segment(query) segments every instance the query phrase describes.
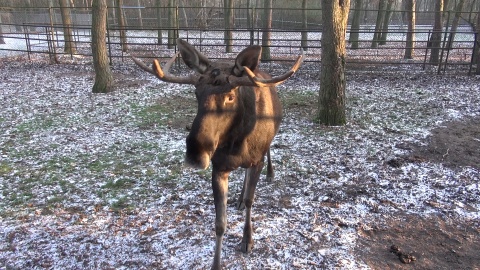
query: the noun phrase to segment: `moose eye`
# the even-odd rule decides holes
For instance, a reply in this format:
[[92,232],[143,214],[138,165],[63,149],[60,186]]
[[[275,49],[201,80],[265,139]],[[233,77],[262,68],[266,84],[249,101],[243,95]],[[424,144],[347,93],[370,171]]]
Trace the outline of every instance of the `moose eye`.
[[216,68],[217,69],[213,69],[211,73],[212,75],[212,76],[216,77],[220,75],[220,70]]
[[224,96],[224,105],[230,104],[234,103],[235,99],[235,94],[231,93]]

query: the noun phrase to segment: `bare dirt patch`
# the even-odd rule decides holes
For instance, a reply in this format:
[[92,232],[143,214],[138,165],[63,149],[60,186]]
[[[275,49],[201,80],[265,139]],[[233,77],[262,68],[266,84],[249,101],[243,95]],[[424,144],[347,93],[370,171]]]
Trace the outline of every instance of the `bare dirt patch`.
[[480,168],[480,117],[473,118],[464,120],[448,122],[441,126],[431,131],[432,135],[428,139],[428,145],[424,147],[416,147],[412,154],[419,157],[435,162],[443,163],[444,165],[456,167],[463,166],[470,166],[476,168]]
[[[373,269],[480,269],[480,235],[479,224],[463,222],[438,216],[424,217],[416,215],[400,214],[386,220],[381,224],[377,224],[372,230],[360,230],[357,251],[360,257]],[[465,120],[448,122],[441,126],[432,130],[426,146],[413,146],[410,157],[404,158],[410,162],[427,161],[441,163],[446,166],[458,168],[465,166],[480,168],[480,117]],[[391,159],[386,163],[393,167],[399,167],[403,162],[398,159]]]
[[[399,214],[382,222],[372,229],[359,231],[360,236],[357,248],[359,258],[363,258],[364,262],[373,269],[478,269],[480,265],[480,242],[478,224],[458,223],[454,220],[435,216],[427,218],[416,215]],[[413,260],[403,260],[391,246],[396,247],[403,255],[408,254]]]

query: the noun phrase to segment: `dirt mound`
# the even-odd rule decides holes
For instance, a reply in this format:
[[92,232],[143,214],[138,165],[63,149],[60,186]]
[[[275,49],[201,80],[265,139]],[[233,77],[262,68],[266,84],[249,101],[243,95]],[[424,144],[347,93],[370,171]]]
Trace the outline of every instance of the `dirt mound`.
[[360,258],[373,269],[478,269],[480,265],[480,243],[478,225],[462,223],[458,224],[453,220],[448,220],[435,216],[426,218],[415,215],[407,215],[399,214],[389,219],[369,230],[359,230],[360,237],[356,251]]
[[414,148],[412,155],[429,161],[442,163],[447,166],[452,167],[470,166],[474,168],[480,168],[480,117],[476,117],[467,120],[447,122],[446,124],[433,130],[432,129],[432,134],[428,139],[428,145],[425,147],[418,147]]

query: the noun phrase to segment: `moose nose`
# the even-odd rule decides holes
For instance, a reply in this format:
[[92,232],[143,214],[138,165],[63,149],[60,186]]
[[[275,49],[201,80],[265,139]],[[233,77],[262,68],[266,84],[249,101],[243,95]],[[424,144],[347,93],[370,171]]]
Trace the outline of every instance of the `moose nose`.
[[209,140],[200,142],[193,134],[188,134],[186,141],[186,152],[185,163],[190,166],[194,168],[201,169],[206,169],[209,167],[211,155],[214,151],[215,146],[213,142]]
[[188,152],[185,159],[185,164],[193,168],[198,169],[205,170],[209,167],[210,161],[210,156],[206,153],[204,153],[198,156],[192,157],[194,156],[190,156],[189,157]]

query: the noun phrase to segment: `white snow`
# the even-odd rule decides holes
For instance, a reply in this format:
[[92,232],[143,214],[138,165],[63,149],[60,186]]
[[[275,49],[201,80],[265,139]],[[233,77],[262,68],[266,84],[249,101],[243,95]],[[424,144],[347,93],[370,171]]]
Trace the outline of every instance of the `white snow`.
[[[112,69],[124,81],[112,94],[90,94],[93,78],[91,63],[69,60],[70,64],[50,65],[39,55],[33,62],[0,62],[0,218],[0,269],[208,269],[213,257],[214,233],[214,210],[208,171],[200,172],[183,167],[184,139],[188,131],[159,122],[141,127],[145,111],[158,101],[175,97],[194,100],[190,87],[162,83],[130,64],[116,65]],[[299,116],[299,112],[286,110],[284,122],[272,146],[276,178],[272,183],[260,182],[253,216],[255,247],[251,254],[245,255],[238,250],[243,228],[243,213],[228,207],[228,225],[223,248],[223,262],[226,269],[370,269],[354,252],[359,228],[368,228],[374,221],[405,211],[421,215],[442,214],[458,220],[480,220],[479,170],[468,167],[453,169],[431,162],[406,163],[396,169],[385,164],[387,160],[409,153],[396,145],[403,143],[424,143],[431,130],[446,121],[480,115],[480,78],[460,75],[435,76],[412,66],[411,70],[393,70],[384,72],[374,81],[365,80],[367,71],[352,72],[348,80],[348,124],[344,127],[323,127]],[[316,99],[318,84],[316,67],[306,64],[295,77],[279,88],[282,97],[306,95]],[[230,195],[234,200],[241,189],[242,170],[231,174]],[[154,116],[159,119],[169,119],[165,112],[157,111]],[[191,107],[175,113],[190,114]],[[284,67],[266,66],[275,72]]]

